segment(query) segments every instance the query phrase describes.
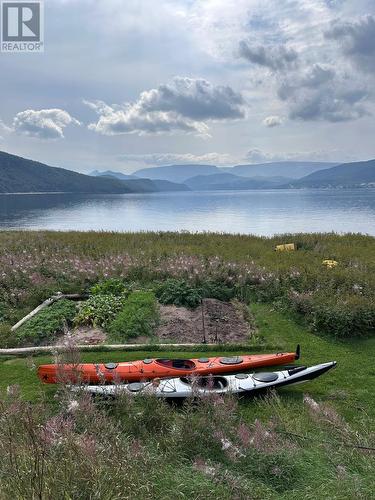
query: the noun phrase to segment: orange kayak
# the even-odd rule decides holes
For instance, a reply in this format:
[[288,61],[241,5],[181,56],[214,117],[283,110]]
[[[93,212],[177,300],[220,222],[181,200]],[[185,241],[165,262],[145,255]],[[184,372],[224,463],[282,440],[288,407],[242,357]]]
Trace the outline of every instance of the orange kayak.
[[298,345],[296,352],[290,353],[259,354],[228,357],[218,357],[191,359],[148,359],[126,362],[101,364],[87,363],[75,365],[71,364],[51,364],[38,366],[38,377],[45,383],[73,383],[80,382],[93,384],[140,381],[149,380],[156,378],[177,377],[193,375],[203,375],[239,372],[259,367],[281,365],[292,362],[300,358],[300,348]]

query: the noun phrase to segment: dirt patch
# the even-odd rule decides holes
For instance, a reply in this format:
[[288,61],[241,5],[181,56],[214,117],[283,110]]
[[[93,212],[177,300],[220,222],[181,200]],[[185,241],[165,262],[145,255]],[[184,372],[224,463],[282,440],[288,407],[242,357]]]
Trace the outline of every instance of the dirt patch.
[[165,342],[198,343],[203,341],[204,333],[207,343],[216,342],[231,343],[246,342],[255,331],[255,327],[251,317],[247,313],[247,309],[239,303],[230,303],[224,302],[214,299],[205,299],[203,302],[203,315],[202,312],[202,306],[192,309],[170,305],[166,306],[160,306],[160,312],[161,322],[155,333],[158,338],[161,342]]
[[[161,343],[201,343],[205,337],[207,343],[237,343],[246,342],[256,331],[254,321],[245,305],[235,301],[230,303],[212,299],[203,299],[203,318],[202,314],[202,306],[192,309],[170,305],[160,305],[160,324],[156,330],[155,335]],[[107,335],[105,331],[99,328],[81,326],[74,329],[70,332],[75,343],[82,345],[87,344],[92,345],[106,343]],[[142,336],[142,337],[128,339],[130,343],[145,344],[150,343],[150,338]],[[54,345],[61,345],[64,341],[64,336],[59,336]]]
[[[89,327],[82,326],[84,327],[78,327],[70,331],[73,340],[77,344],[82,345],[87,344],[94,345],[104,343],[108,335],[100,328]],[[64,336],[62,336],[57,339],[56,345],[61,345],[64,340]]]

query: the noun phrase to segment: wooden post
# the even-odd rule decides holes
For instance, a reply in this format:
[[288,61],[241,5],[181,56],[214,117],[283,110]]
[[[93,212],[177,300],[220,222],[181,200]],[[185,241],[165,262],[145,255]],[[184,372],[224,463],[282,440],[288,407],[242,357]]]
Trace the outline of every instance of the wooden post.
[[205,329],[204,312],[204,299],[201,299],[201,306],[202,318],[203,336],[203,344],[205,344],[207,343]]

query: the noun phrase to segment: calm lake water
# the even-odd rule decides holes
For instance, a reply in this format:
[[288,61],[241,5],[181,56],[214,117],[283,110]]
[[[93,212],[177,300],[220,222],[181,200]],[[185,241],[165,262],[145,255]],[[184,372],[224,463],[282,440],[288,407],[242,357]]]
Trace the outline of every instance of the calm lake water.
[[19,228],[65,230],[107,230],[116,231],[167,230],[210,231],[267,235],[288,232],[360,232],[375,235],[375,189],[355,189],[351,190],[280,190],[258,191],[165,193],[151,194],[113,195],[38,194],[30,195],[0,195],[0,229],[15,229]]

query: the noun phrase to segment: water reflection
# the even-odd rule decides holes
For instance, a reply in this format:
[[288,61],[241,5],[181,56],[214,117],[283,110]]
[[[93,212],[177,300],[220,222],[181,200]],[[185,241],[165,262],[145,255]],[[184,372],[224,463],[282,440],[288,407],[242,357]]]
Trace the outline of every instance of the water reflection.
[[283,190],[227,192],[201,192],[116,195],[43,194],[39,195],[0,195],[0,228],[20,228],[68,230],[102,230],[125,231],[154,230],[174,230],[236,232],[267,235],[285,232],[314,231],[361,232],[375,235],[375,189],[359,189],[355,190]]

